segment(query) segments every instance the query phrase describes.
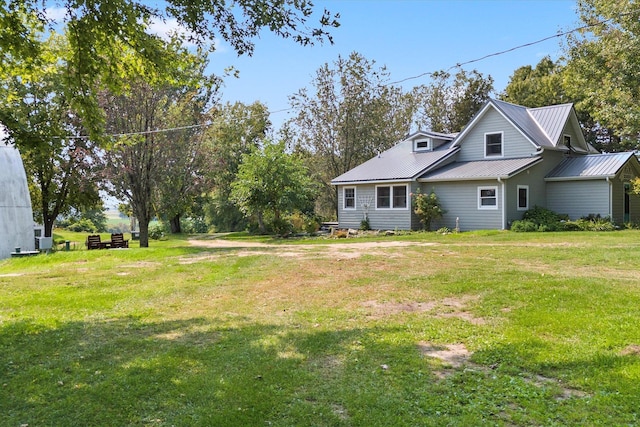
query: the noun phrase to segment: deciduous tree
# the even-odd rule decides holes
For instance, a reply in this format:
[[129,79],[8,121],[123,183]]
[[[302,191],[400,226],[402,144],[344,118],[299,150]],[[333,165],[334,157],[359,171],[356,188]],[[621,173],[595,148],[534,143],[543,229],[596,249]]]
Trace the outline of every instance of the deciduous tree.
[[237,178],[232,184],[231,198],[245,214],[256,218],[262,233],[266,231],[264,218],[266,214],[271,214],[275,228],[280,228],[283,215],[298,210],[306,210],[316,197],[317,183],[310,175],[302,160],[294,154],[287,153],[285,143],[265,141],[262,148],[253,148],[251,152],[242,156],[242,162],[239,168]]
[[28,61],[10,61],[2,64],[0,71],[3,83],[0,87],[0,120],[6,127],[10,139],[21,151],[28,178],[35,219],[44,224],[44,236],[52,236],[53,225],[58,215],[66,214],[73,208],[80,210],[97,206],[100,202],[96,176],[94,172],[95,160],[92,142],[87,137],[86,129],[73,106],[71,95],[66,89],[66,66],[57,59],[69,55],[68,45],[63,37],[55,35],[39,43],[39,57],[34,59],[38,64],[37,68]]
[[417,118],[418,127],[438,132],[449,133],[459,132],[474,116],[489,98],[493,90],[493,80],[491,76],[485,77],[475,70],[469,73],[461,69],[453,78],[448,72],[438,72],[433,74],[433,80],[431,84],[417,87],[413,90],[418,109]]
[[233,104],[228,103],[215,108],[212,121],[205,131],[204,139],[210,153],[209,172],[213,188],[209,210],[209,219],[216,230],[225,231],[235,231],[244,229],[247,224],[245,216],[230,199],[231,189],[231,183],[235,180],[244,154],[248,154],[264,140],[270,128],[269,113],[266,106],[259,102],[247,105],[238,102]]
[[586,28],[578,35],[569,38],[567,51],[569,72],[567,76],[570,89],[582,95],[578,105],[579,109],[589,111],[599,127],[612,130],[613,143],[618,136],[625,148],[637,147],[640,134],[640,62],[640,6],[637,2],[600,0],[579,0],[578,10]]
[[388,148],[403,138],[410,130],[414,108],[413,97],[404,93],[401,88],[388,84],[389,76],[385,67],[376,68],[375,61],[368,60],[354,51],[346,58],[339,57],[332,65],[324,64],[317,72],[311,84],[313,89],[302,88],[289,99],[296,115],[285,125],[284,138],[288,144],[308,156],[310,169],[321,179],[322,189],[318,209],[321,214],[334,215],[337,208],[337,198],[335,190],[330,184],[331,180]]

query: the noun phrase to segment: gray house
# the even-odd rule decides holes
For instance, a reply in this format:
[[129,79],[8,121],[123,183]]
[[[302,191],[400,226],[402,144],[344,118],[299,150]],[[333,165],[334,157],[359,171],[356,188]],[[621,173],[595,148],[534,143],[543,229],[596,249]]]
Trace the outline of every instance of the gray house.
[[447,214],[431,226],[455,228],[457,224],[461,230],[488,229],[507,229],[514,220],[521,219],[524,212],[535,206],[545,207],[574,219],[592,214],[610,217],[616,223],[640,221],[640,197],[629,194],[630,181],[640,175],[640,163],[633,153],[600,154],[584,140],[572,103],[536,108],[529,108],[490,99],[458,135],[419,131],[390,149],[332,180],[338,191],[338,219],[340,228],[357,228],[366,216],[372,229],[418,229],[421,224],[411,208],[411,194],[419,190],[423,193],[435,192]]

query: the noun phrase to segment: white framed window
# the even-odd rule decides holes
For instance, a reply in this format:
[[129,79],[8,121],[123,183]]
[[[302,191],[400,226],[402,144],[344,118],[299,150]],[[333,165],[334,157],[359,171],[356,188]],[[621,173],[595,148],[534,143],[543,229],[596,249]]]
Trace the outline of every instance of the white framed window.
[[487,186],[483,187],[478,187],[478,209],[498,209],[498,197],[497,199],[498,187],[496,186]]
[[484,135],[485,139],[485,157],[503,157],[503,132],[498,132],[496,133],[487,133]]
[[517,185],[517,211],[525,211],[529,209],[529,185]]
[[396,185],[390,186],[376,186],[376,209],[408,209],[408,185]]
[[347,210],[350,209],[356,209],[356,188],[354,187],[344,187],[343,190],[343,209]]
[[432,142],[431,138],[425,138],[421,139],[416,139],[414,142],[414,151],[427,151],[432,150]]
[[569,149],[571,149],[571,135],[566,134],[564,135],[563,136],[563,141],[565,146]]

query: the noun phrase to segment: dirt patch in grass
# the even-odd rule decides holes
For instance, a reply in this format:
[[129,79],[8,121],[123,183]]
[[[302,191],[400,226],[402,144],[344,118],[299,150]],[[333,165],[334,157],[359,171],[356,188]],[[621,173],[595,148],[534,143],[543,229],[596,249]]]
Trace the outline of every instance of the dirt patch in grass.
[[624,356],[631,355],[636,356],[640,356],[640,345],[634,344],[630,345],[629,345],[623,349],[623,350],[619,353]]
[[559,393],[555,395],[556,400],[564,400],[576,397],[580,398],[589,396],[588,394],[582,391],[563,385],[560,380],[553,378],[546,377],[541,375],[536,375],[532,378],[527,378],[526,380],[536,386],[542,388],[550,386],[554,386],[558,388]]
[[420,342],[418,346],[421,353],[426,356],[438,359],[444,362],[452,368],[458,368],[467,363],[472,354],[466,347],[464,344],[460,343],[444,345],[436,345],[426,342]]
[[391,253],[385,249],[394,248],[403,248],[415,246],[433,246],[437,243],[423,242],[409,242],[391,241],[344,243],[318,244],[300,244],[296,245],[284,244],[274,244],[216,239],[209,240],[189,240],[190,244],[194,246],[215,249],[235,249],[228,252],[224,251],[213,254],[202,254],[186,257],[181,257],[178,262],[182,264],[191,264],[202,261],[219,259],[226,256],[243,257],[261,255],[276,256],[286,258],[315,259],[319,258],[340,261],[357,259],[365,255],[382,256],[389,258],[400,257],[401,254]]
[[459,297],[449,297],[439,300],[424,302],[381,302],[373,300],[361,304],[372,311],[367,316],[376,319],[399,314],[410,313],[423,313],[434,312],[430,314],[437,318],[457,318],[468,322],[475,325],[482,325],[487,323],[484,318],[477,317],[467,310],[467,306],[470,301],[477,299],[476,296],[467,295]]

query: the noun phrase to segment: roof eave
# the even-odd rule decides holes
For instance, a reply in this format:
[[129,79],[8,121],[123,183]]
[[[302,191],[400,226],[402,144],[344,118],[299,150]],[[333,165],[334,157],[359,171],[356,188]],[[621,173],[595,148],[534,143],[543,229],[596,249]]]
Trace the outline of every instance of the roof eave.
[[331,181],[331,185],[336,186],[351,185],[374,184],[379,184],[409,182],[416,180],[413,178],[384,178],[386,179],[372,180],[363,180],[341,181]]
[[598,180],[611,179],[615,178],[615,174],[611,175],[607,175],[587,176],[582,176],[560,177],[549,177],[543,178],[547,182],[551,182],[574,181]]

